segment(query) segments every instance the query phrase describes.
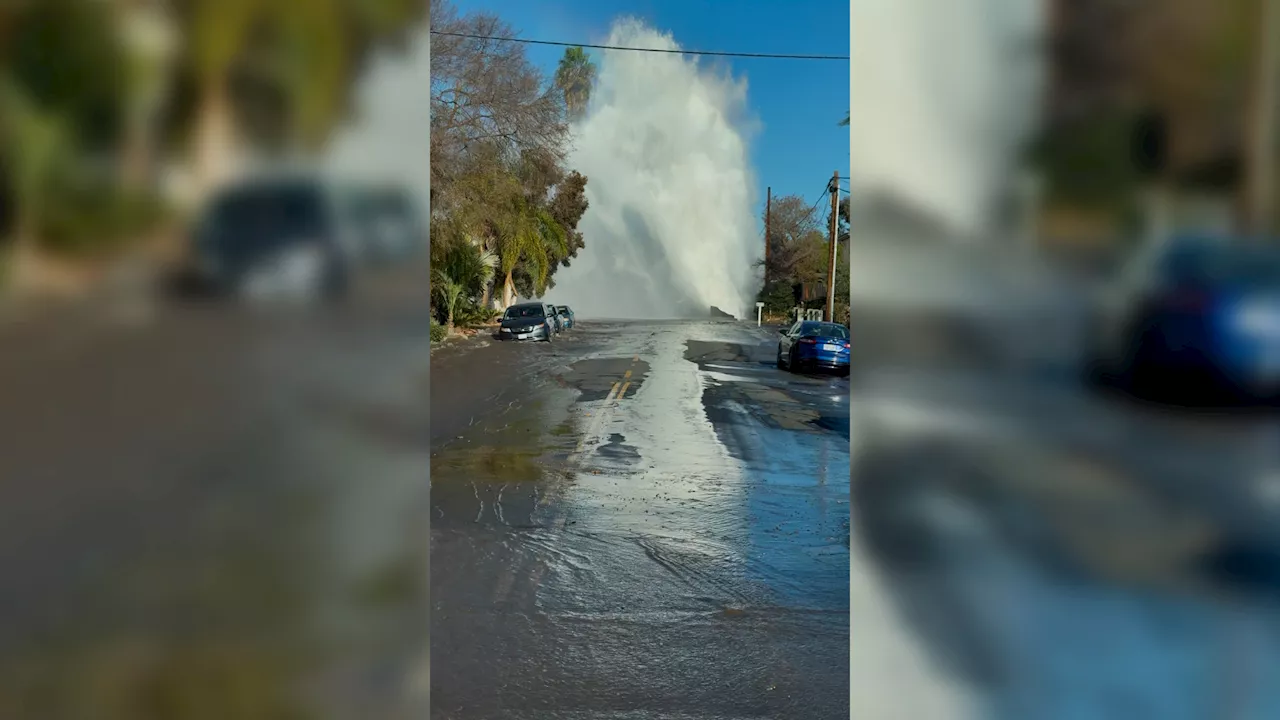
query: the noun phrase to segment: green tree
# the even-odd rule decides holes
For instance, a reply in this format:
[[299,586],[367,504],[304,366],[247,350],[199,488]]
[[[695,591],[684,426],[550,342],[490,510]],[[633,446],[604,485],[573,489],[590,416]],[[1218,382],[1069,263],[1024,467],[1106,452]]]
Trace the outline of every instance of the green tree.
[[399,46],[423,10],[420,3],[403,0],[183,0],[181,17],[189,38],[190,63],[197,95],[194,136],[196,175],[204,185],[220,180],[227,169],[221,161],[241,145],[233,78],[246,74],[273,91],[282,100],[289,143],[304,150],[316,150],[346,114],[352,89],[367,56],[383,45]]
[[34,251],[50,195],[58,175],[65,167],[73,148],[71,133],[62,116],[40,105],[12,79],[0,77],[0,105],[6,109],[0,117],[0,134],[3,138],[14,202],[14,251],[22,258]]
[[769,236],[767,240],[769,248],[767,274],[771,281],[800,282],[806,274],[806,270],[815,252],[814,237],[820,243],[824,236],[819,225],[818,207],[799,195],[786,195],[773,199],[769,222]]
[[335,0],[190,0],[193,4],[186,19],[197,98],[194,133],[195,167],[198,182],[206,189],[224,179],[230,170],[225,162],[240,146],[232,85],[233,72],[246,61],[252,47],[259,74],[272,75],[282,85],[281,91],[291,102],[294,127],[308,140],[313,140],[337,113],[339,90],[347,64],[347,41],[340,4]]
[[441,308],[445,316],[444,325],[448,334],[454,330],[454,317],[460,302],[465,295],[465,288],[461,283],[455,280],[442,270],[434,270],[432,276],[432,283],[431,290],[433,297],[438,299]]
[[63,118],[67,131],[84,150],[99,153],[112,149],[118,139],[122,101],[127,89],[126,65],[120,39],[115,32],[110,8],[103,3],[89,0],[43,0],[35,3],[22,3],[5,9],[6,40],[0,47],[0,70],[31,103]]
[[[549,275],[553,277],[557,269],[562,266],[567,267],[585,245],[585,239],[582,232],[576,228],[590,205],[586,197],[587,177],[575,171],[570,171],[557,186],[547,209],[553,219],[565,231],[564,252],[556,257],[557,261],[550,269]],[[554,284],[553,278],[550,283]]]
[[529,278],[530,284],[526,289],[526,294],[540,296],[547,289],[552,265],[560,258],[567,254],[567,239],[565,231],[554,219],[546,209],[529,204],[519,197],[512,204],[499,236],[498,251],[499,269],[503,279],[503,305],[507,306],[514,302],[519,290],[515,278],[517,270]]
[[571,118],[578,119],[585,113],[597,72],[596,66],[582,47],[571,47],[566,50],[559,63],[554,78],[555,85],[562,93],[566,108]]
[[494,278],[498,262],[496,253],[479,247],[468,239],[454,244],[445,254],[438,267],[450,278],[462,286],[468,298],[473,299],[485,292]]
[[[433,224],[433,259],[446,256],[444,230],[450,238],[469,237],[499,258],[495,289],[500,283],[502,304],[509,305],[517,295],[539,296],[554,285],[553,274],[573,259],[586,242],[577,226],[587,207],[585,177],[564,167],[568,129],[565,112],[581,114],[589,98],[595,67],[581,48],[570,49],[550,82],[527,58],[521,45],[440,35],[432,38],[432,81],[431,168]],[[479,36],[510,36],[517,32],[494,15],[477,12],[460,16],[449,2],[432,2],[431,25],[433,30]],[[490,292],[487,286],[480,303],[487,306]]]

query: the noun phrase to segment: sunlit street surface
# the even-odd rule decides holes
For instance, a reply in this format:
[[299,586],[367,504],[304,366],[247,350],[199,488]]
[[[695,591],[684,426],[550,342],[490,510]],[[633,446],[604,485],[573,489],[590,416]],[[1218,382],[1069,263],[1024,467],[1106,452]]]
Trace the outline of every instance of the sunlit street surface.
[[549,345],[483,342],[438,350],[432,358],[431,562],[432,718],[658,718],[848,718],[849,407],[848,379],[787,374],[774,367],[777,330],[734,322],[584,322]]
[[[1272,681],[1280,665],[1280,546],[1276,468],[1280,425],[1265,413],[1168,407],[1084,390],[1077,366],[1079,311],[1061,278],[1018,267],[1023,289],[1001,288],[989,274],[996,261],[988,252],[946,250],[923,241],[915,258],[869,240],[856,250],[854,334],[853,425],[853,528],[851,615],[854,716],[879,718],[1274,717],[1280,710],[1280,695]],[[931,277],[932,299],[888,298],[895,277]]]
[[0,641],[0,718],[420,718],[426,716],[426,459],[427,324],[421,268],[407,268],[340,308],[270,313],[219,307],[159,307],[147,322],[125,324],[89,309],[47,324],[4,328],[0,417]]

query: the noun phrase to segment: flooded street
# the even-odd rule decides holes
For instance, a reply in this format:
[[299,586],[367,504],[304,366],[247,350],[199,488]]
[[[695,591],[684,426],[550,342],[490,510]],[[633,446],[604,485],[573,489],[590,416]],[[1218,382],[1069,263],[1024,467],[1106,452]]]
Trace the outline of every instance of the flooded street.
[[266,314],[220,307],[164,307],[147,323],[125,327],[94,313],[65,318],[63,325],[13,329],[0,359],[0,611],[0,716],[8,718],[405,718],[425,716],[428,662],[426,576],[428,338],[425,289],[413,270],[341,308]]
[[793,376],[774,368],[774,331],[732,322],[583,323],[551,344],[491,344],[446,349],[432,358],[432,716],[443,718],[647,718],[848,717],[849,408],[847,378]]

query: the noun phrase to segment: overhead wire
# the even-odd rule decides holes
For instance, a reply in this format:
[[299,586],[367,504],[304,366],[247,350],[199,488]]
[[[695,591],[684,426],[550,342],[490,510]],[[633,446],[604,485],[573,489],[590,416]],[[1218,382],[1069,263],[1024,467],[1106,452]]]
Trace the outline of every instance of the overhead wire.
[[850,55],[801,54],[744,52],[689,50],[685,49],[670,49],[635,47],[541,40],[514,37],[490,36],[431,30],[430,35],[468,39],[564,47],[575,47],[595,49],[722,57],[732,57],[764,59],[815,60],[842,61],[850,61]]

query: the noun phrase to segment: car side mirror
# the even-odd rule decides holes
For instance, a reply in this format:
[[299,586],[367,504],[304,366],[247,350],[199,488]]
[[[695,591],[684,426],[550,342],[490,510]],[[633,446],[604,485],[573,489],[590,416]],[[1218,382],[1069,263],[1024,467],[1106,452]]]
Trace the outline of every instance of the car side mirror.
[[783,328],[778,331],[779,335],[787,335],[789,329],[785,328]]

